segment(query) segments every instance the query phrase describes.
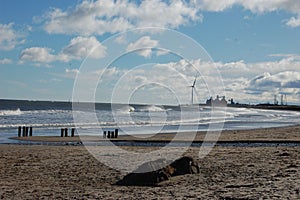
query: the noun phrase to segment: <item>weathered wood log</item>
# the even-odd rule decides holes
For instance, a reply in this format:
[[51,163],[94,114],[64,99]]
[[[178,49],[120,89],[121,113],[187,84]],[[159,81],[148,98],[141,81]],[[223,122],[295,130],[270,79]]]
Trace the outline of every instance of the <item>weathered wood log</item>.
[[116,183],[118,185],[124,185],[131,186],[136,185],[141,186],[152,185],[156,185],[160,182],[166,180],[168,180],[171,175],[167,173],[166,174],[167,170],[163,170],[167,165],[166,160],[164,159],[159,159],[159,160],[147,162],[138,167],[135,171],[127,175],[121,180]]
[[130,173],[116,183],[118,185],[123,185],[130,186],[134,185],[138,186],[155,185],[163,181],[169,180],[171,177],[180,175],[189,174],[193,174],[200,173],[199,165],[193,158],[185,156],[185,157],[180,158],[171,163],[172,164],[167,165],[167,161],[165,159],[161,159],[154,161],[152,161],[145,163],[136,169],[134,172]]
[[191,157],[185,156],[181,158],[176,160],[170,164],[172,167],[176,169],[174,174],[172,175],[174,176],[188,174],[195,174],[200,172],[200,169],[197,162],[195,162],[195,160]]

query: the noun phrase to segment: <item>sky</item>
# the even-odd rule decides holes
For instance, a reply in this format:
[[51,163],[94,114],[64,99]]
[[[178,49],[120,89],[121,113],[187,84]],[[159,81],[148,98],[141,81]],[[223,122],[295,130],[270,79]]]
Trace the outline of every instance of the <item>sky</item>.
[[167,1],[155,0],[149,1],[101,0],[97,1],[51,0],[38,1],[34,0],[0,0],[0,99],[18,99],[64,101],[83,101],[162,104],[191,104],[191,86],[196,78],[193,103],[204,103],[207,98],[217,95],[224,96],[228,99],[232,98],[238,103],[273,103],[275,94],[280,103],[282,94],[290,104],[300,104],[300,1],[296,0],[183,0]]

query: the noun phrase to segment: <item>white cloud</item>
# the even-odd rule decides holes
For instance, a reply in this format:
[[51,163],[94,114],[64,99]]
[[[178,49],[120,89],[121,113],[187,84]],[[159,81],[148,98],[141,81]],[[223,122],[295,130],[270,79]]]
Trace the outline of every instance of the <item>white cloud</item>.
[[[172,69],[182,76],[177,79],[184,77],[191,82],[195,74],[199,76],[196,87],[201,89],[199,93],[200,99],[207,96],[207,91],[205,91],[205,83],[199,83],[203,77],[210,87],[215,87],[214,82],[218,72],[210,70],[214,66],[218,68],[222,78],[225,87],[226,95],[229,98],[233,97],[240,102],[248,102],[250,101],[258,103],[272,101],[274,94],[288,94],[290,100],[298,101],[300,97],[300,63],[299,56],[295,55],[287,55],[279,54],[284,57],[280,61],[252,63],[247,63],[244,61],[240,61],[227,63],[215,62],[217,63],[207,62],[202,62],[199,60],[193,60],[188,62],[185,60],[163,64],[155,65],[156,69],[164,74],[168,71],[167,68]],[[178,83],[183,84],[180,82],[176,82],[175,85]],[[181,89],[185,90],[187,89],[181,88]],[[177,87],[180,88],[179,84]]]
[[148,0],[139,2],[127,0],[120,0],[116,1],[110,0],[105,0],[89,1],[85,0],[74,7],[64,10],[58,8],[54,8],[44,15],[42,22],[44,23],[44,28],[48,33],[63,34],[72,34],[89,36],[90,35],[102,35],[106,33],[116,33],[125,31],[133,28],[150,27],[158,27],[175,28],[196,22],[201,22],[203,19],[201,12],[205,11],[216,12],[220,12],[235,6],[240,6],[254,13],[262,14],[263,13],[280,11],[282,10],[295,15],[297,15],[285,20],[287,26],[296,27],[300,27],[300,1],[296,0],[187,0],[189,1],[181,0],[170,1],[156,0]]
[[103,58],[106,54],[106,47],[101,44],[95,37],[79,37],[72,38],[69,44],[62,49],[59,53],[55,54],[53,49],[48,48],[44,47],[35,47],[27,48],[22,51],[20,55],[21,62],[28,61],[39,63],[49,63],[57,61],[68,62],[73,59],[82,59],[88,56],[91,58]]
[[256,77],[250,81],[248,87],[252,89],[252,88],[256,88],[256,90],[260,89],[263,90],[273,88],[296,88],[300,89],[300,72],[290,71],[285,71],[275,74],[271,75],[271,74],[267,72],[263,74]]
[[30,47],[32,48],[27,48],[22,51],[20,56],[20,60],[23,61],[28,61],[40,63],[50,63],[56,60],[56,57],[53,53],[52,55],[53,50],[49,48],[41,47]]
[[117,1],[107,0],[100,0],[98,1],[84,1],[76,6],[75,8],[64,11],[57,8],[50,11],[45,17],[45,23],[44,28],[49,33],[75,34],[84,35],[90,35],[94,34],[101,35],[105,33],[114,33],[124,31],[132,28],[143,27],[161,27],[176,28],[181,25],[185,25],[190,22],[201,21],[202,17],[194,6],[185,1],[179,0],[166,2],[161,0],[143,1],[139,3],[133,1],[121,0]]
[[119,36],[114,40],[114,41],[119,44],[126,44],[126,36],[127,35],[123,34]]
[[249,10],[254,13],[260,13],[258,14],[269,12],[279,11],[282,10],[297,15],[297,18],[293,17],[290,18],[285,24],[292,27],[296,27],[300,26],[300,18],[299,20],[300,12],[300,1],[296,0],[195,0],[194,2],[196,7],[201,10],[216,12],[220,12],[233,7],[234,6],[241,6],[246,9]]
[[258,13],[270,12],[278,10],[286,10],[294,13],[299,11],[300,7],[299,1],[295,0],[272,0],[274,1],[266,0],[194,0],[196,6],[197,4],[199,8],[203,10],[218,12],[230,8],[237,5],[242,6],[246,9],[250,10],[251,12]]
[[[99,75],[103,75],[99,81],[98,93],[110,96],[109,92],[113,92],[117,99],[121,101],[129,97],[125,95],[142,94],[148,95],[144,99],[147,103],[149,95],[155,103],[169,103],[176,104],[174,97],[181,103],[190,103],[191,93],[190,86],[193,82],[196,76],[198,77],[196,84],[195,102],[204,103],[206,99],[215,94],[226,95],[227,99],[232,98],[237,102],[244,103],[259,103],[272,102],[275,95],[287,94],[289,101],[297,102],[300,98],[300,63],[299,56],[293,55],[277,54],[281,57],[281,60],[270,62],[248,63],[242,60],[240,61],[227,63],[215,62],[206,62],[199,60],[181,60],[174,62],[165,63],[150,65],[142,65],[131,70],[122,68],[113,67],[105,71],[100,70],[86,77],[89,82],[98,81]],[[224,91],[220,83],[224,82]],[[141,97],[138,103],[143,103]],[[222,76],[219,80],[218,72]]]
[[117,75],[124,72],[124,70],[120,70],[115,67],[108,67],[110,68],[101,69],[94,72],[96,75],[97,73],[97,76],[108,77],[109,79],[116,75]]
[[45,84],[49,84],[62,82],[62,80],[57,78],[52,78],[47,80],[43,79],[37,81],[40,83]]
[[23,35],[14,30],[13,25],[13,23],[8,23],[10,24],[0,24],[0,50],[3,50],[8,51],[13,49],[18,45],[24,43],[25,39],[24,41]]
[[64,77],[67,78],[71,78],[72,79],[76,77],[79,72],[80,74],[79,69],[70,69],[66,68],[65,71]]
[[300,17],[298,16],[297,18],[293,17],[289,19],[286,23],[286,25],[290,26],[291,27],[299,27],[300,25]]
[[12,62],[12,60],[5,58],[4,59],[0,59],[0,65],[9,64],[13,63]]
[[[257,76],[251,80],[244,81],[244,88],[240,88],[241,93],[244,99],[250,99],[254,100],[258,103],[272,102],[275,94],[278,96],[283,95],[288,95],[289,102],[298,102],[300,97],[300,72],[292,71],[286,71],[274,74],[271,74],[267,72],[263,74]],[[238,91],[232,91],[236,93]]]
[[127,52],[136,51],[137,51],[136,53],[142,56],[147,58],[151,56],[152,52],[152,48],[158,47],[159,43],[157,40],[153,40],[148,36],[143,36],[135,42],[134,43],[130,43],[126,49]]
[[60,55],[62,59],[62,60],[66,60],[68,61],[73,58],[74,59],[82,59],[88,56],[91,58],[101,58],[105,56],[106,54],[106,47],[101,44],[95,37],[84,37],[78,36],[80,37],[73,38],[67,46],[63,48],[63,49]]
[[67,73],[78,74],[79,72],[79,70],[77,69],[70,69],[66,68],[65,71]]

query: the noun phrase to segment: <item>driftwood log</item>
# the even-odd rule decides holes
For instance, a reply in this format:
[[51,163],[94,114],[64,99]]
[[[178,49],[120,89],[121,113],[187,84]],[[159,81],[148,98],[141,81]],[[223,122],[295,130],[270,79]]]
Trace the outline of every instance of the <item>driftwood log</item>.
[[154,161],[147,162],[140,166],[133,172],[126,175],[123,179],[119,180],[116,184],[118,185],[133,186],[133,185],[138,186],[157,185],[160,182],[168,180],[173,176],[188,174],[193,174],[200,173],[199,165],[193,158],[185,156],[176,160],[168,165],[166,159],[161,159]]

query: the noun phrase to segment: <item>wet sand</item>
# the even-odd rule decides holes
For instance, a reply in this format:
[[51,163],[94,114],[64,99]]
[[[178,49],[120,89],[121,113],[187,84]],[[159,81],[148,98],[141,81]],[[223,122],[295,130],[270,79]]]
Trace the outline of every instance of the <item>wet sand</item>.
[[[193,146],[184,154],[194,157],[200,164],[200,174],[175,177],[157,187],[115,186],[115,182],[123,177],[126,173],[106,166],[93,157],[83,146],[14,145],[0,145],[0,199],[300,199],[300,147],[251,147],[217,146],[204,158],[198,158],[199,148]],[[300,141],[300,130],[299,126],[295,127],[278,128],[242,131],[224,131],[221,135],[220,140],[259,140],[270,141],[275,140]],[[128,146],[123,148],[129,151],[147,152],[155,150],[159,147],[136,147]],[[174,137],[169,134],[162,134],[151,138],[157,140],[167,140]],[[204,136],[200,134],[195,138],[199,140]]]
[[[210,133],[212,137],[205,139],[207,132],[197,132],[197,134],[189,132],[178,133],[175,138],[176,133],[161,133],[154,135],[137,135],[133,136],[127,135],[121,135],[116,139],[110,139],[116,141],[141,141],[139,142],[163,141],[167,142],[172,141],[189,141],[200,142],[207,141],[236,142],[242,141],[249,142],[270,142],[274,141],[285,142],[283,141],[292,142],[300,142],[300,126],[287,126],[289,127],[267,128],[262,129],[242,130],[227,130],[220,132],[212,132]],[[100,132],[98,136],[80,136],[70,137],[48,136],[17,137],[12,138],[14,139],[26,141],[44,142],[80,142],[81,140],[86,141],[105,141],[102,136]]]

